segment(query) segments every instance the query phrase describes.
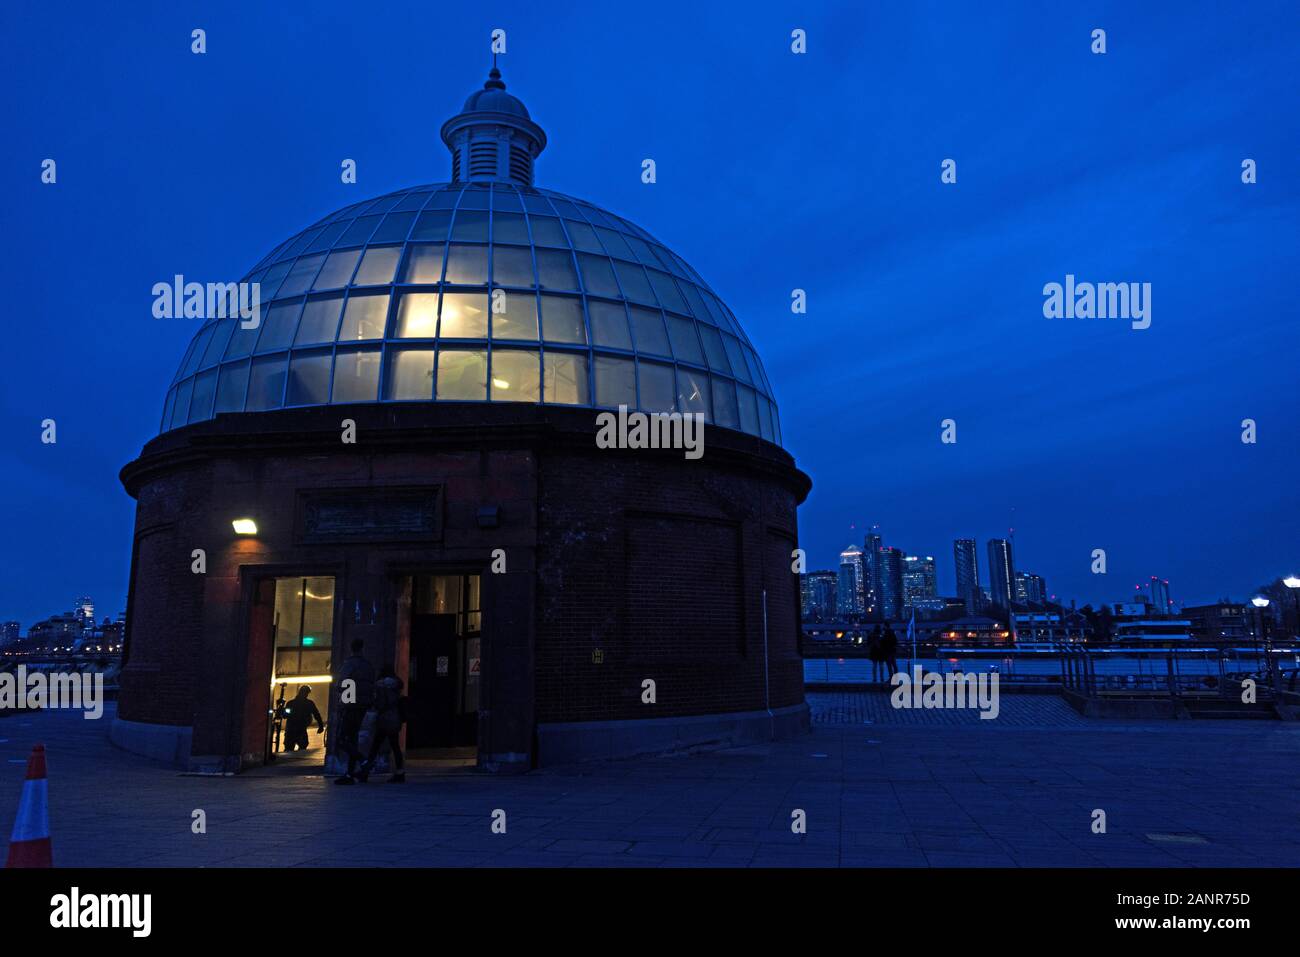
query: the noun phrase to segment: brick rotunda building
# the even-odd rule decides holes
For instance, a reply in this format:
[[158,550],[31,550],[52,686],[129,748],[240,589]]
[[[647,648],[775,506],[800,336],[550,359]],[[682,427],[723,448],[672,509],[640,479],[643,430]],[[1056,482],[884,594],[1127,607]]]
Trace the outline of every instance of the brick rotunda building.
[[[137,507],[120,699],[112,734],[119,746],[197,769],[237,770],[272,760],[332,762],[338,670],[356,638],[376,667],[391,663],[409,690],[408,751],[503,770],[706,744],[767,740],[807,728],[799,647],[796,510],[811,484],[783,449],[773,389],[737,318],[688,264],[643,229],[590,203],[534,186],[534,163],[547,138],[495,71],[440,132],[451,154],[451,182],[402,190],[334,212],[274,248],[244,278],[262,291],[260,323],[211,318],[198,330],[167,392],[160,432],[120,474]],[[633,410],[704,414],[704,451],[598,447],[598,415],[621,405]],[[311,722],[306,749],[292,753],[284,715],[306,685],[330,733]]]

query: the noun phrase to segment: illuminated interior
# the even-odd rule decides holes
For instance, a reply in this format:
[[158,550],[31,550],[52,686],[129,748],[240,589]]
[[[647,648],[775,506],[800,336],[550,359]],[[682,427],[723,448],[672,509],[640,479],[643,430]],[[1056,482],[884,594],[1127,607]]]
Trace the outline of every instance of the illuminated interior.
[[[308,698],[315,706],[325,724],[329,721],[329,693],[332,669],[334,610],[334,578],[330,576],[276,578],[274,606],[274,652],[270,687],[271,745],[278,760],[287,757],[319,761],[324,759],[326,735],[318,732],[318,724],[308,707],[295,702],[301,688],[311,688]],[[305,747],[290,735],[297,723],[294,711],[308,717]]]

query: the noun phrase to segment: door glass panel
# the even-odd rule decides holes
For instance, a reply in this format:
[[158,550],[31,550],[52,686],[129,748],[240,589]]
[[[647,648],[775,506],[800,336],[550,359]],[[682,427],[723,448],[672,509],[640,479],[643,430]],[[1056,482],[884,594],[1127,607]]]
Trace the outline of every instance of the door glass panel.
[[330,685],[332,680],[332,646],[334,615],[334,578],[330,576],[296,576],[276,579],[273,613],[274,650],[270,692],[270,747],[276,755],[294,752],[307,753],[318,759],[324,756],[325,736],[320,730],[329,720]]
[[334,579],[329,576],[283,578],[276,580],[275,615],[275,676],[329,676],[331,672]]

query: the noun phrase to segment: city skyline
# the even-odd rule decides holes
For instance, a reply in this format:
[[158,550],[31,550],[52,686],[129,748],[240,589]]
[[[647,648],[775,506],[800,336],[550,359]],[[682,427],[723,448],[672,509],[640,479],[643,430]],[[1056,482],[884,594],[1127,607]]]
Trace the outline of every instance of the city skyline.
[[[1056,576],[1051,569],[1039,567],[1038,563],[1022,562],[1018,547],[1013,552],[1011,588],[1014,596],[1017,578],[1026,575],[1047,583],[1046,599],[1067,606],[1073,601],[1080,607],[1087,605],[1097,608],[1114,603],[1133,600],[1134,589],[1149,595],[1151,582],[1157,582],[1162,602],[1188,606],[1223,600],[1248,602],[1264,586],[1292,573],[1287,569],[1266,576],[1242,593],[1186,594],[1166,575],[1141,575],[1130,583],[1125,583],[1109,572],[1097,575],[1104,583],[1101,587],[1114,586],[1114,594],[1086,595],[1070,594],[1054,586]],[[939,595],[943,597],[963,597],[958,577],[955,546],[969,538],[955,537],[949,540],[947,549],[914,548],[912,542],[892,543],[883,532],[884,526],[876,523],[862,538],[871,536],[901,552],[906,557],[922,557],[933,560]],[[990,593],[988,546],[1001,539],[995,536],[987,539],[975,539],[977,584],[985,595]],[[842,558],[850,545],[859,551],[864,551],[864,542],[849,542],[838,551],[833,562],[823,561],[805,549],[807,573],[840,571]],[[864,556],[864,576],[871,575]]]
[[[1095,608],[1132,599],[1133,591],[1109,573],[1096,576],[1108,585],[1116,585],[1115,593],[1087,596],[1064,593],[1050,584],[1056,580],[1055,575],[1040,568],[1024,568],[1018,559],[1014,559],[1013,576],[1029,575],[1049,583],[1046,596],[1049,601],[1067,606],[1073,601],[1080,607],[1090,605]],[[967,538],[952,538],[947,549],[918,549],[897,545],[891,546],[902,554],[904,562],[909,558],[922,557],[932,562],[937,594],[942,597],[963,597],[957,571],[954,547]],[[1133,582],[1132,590],[1148,589],[1151,581],[1158,581],[1163,588],[1163,598],[1177,605],[1194,605],[1222,600],[1247,601],[1259,591],[1260,586],[1291,573],[1283,571],[1263,579],[1240,594],[1229,593],[1186,595],[1164,575],[1146,575]],[[22,625],[23,635],[31,625],[46,621],[58,615],[75,613],[80,602],[88,600],[80,597],[68,607],[40,612],[29,620],[0,608],[0,621],[15,621]],[[977,561],[976,583],[985,596],[990,592],[987,547],[995,538],[975,541],[977,558],[982,550],[985,558]],[[833,563],[818,563],[807,549],[807,575],[816,572],[839,572],[839,558],[846,551],[842,548]],[[863,596],[870,595],[871,571],[864,558]],[[882,525],[873,525],[867,535],[883,540]],[[857,549],[862,552],[864,543],[846,543]],[[125,608],[125,596],[117,603]]]

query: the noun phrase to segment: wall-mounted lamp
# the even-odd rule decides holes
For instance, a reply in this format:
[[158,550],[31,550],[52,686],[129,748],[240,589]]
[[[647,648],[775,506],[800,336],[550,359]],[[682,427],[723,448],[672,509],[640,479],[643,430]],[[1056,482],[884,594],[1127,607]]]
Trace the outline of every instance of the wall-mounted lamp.
[[240,518],[233,521],[232,526],[236,534],[243,535],[256,535],[258,531],[256,523],[252,518]]

